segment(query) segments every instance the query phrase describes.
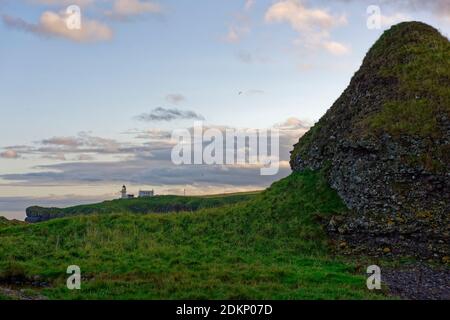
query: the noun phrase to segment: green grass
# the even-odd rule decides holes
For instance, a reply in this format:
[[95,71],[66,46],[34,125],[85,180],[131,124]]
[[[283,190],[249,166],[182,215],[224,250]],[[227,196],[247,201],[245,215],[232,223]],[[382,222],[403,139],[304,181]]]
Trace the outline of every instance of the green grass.
[[370,117],[366,120],[371,130],[387,132],[394,136],[409,135],[425,138],[437,138],[443,135],[435,116],[442,115],[450,116],[450,42],[435,29],[422,23],[414,22],[412,23],[402,23],[393,27],[383,35],[370,51],[367,58],[371,63],[380,65],[379,74],[386,79],[394,79],[398,83],[395,100],[386,102],[382,111]]
[[[338,114],[345,114],[353,122],[339,132],[346,139],[353,141],[368,140],[379,141],[384,134],[389,134],[393,140],[401,143],[412,138],[418,141],[425,147],[423,153],[418,155],[413,159],[405,159],[405,163],[419,165],[434,173],[444,173],[449,159],[449,147],[441,142],[447,134],[447,124],[450,117],[450,41],[433,27],[419,22],[405,22],[394,26],[385,32],[368,52],[360,69],[355,75],[349,87],[350,91],[344,92],[334,105],[322,119],[303,136],[295,146],[291,156],[291,165],[294,169],[298,158],[309,160],[314,146],[319,148],[316,152],[323,153],[337,142],[329,140],[329,132],[333,132]],[[355,98],[362,110],[354,114],[351,108],[344,110],[350,103]]]
[[209,195],[193,196],[195,197],[199,197],[204,199],[207,198],[227,198],[231,199],[236,196],[243,196],[243,199],[247,199],[247,198],[261,193],[264,190],[256,190],[254,191],[241,192],[231,193],[215,194]]
[[4,295],[0,294],[0,301],[5,300],[10,300],[10,298]]
[[8,227],[16,225],[19,225],[24,223],[23,221],[13,220],[9,220],[4,217],[0,216],[0,228],[4,227]]
[[62,215],[67,216],[74,215],[95,214],[122,213],[141,213],[139,214],[191,211],[195,211],[201,209],[219,207],[249,200],[260,192],[251,192],[228,194],[223,194],[207,196],[195,196],[187,197],[170,195],[164,196],[158,196],[145,198],[125,199],[120,199],[93,204],[75,206],[64,208],[57,208],[31,207],[26,210],[33,215]]
[[0,227],[8,226],[10,224],[8,220],[6,218],[2,217],[0,217]]
[[[162,215],[115,214],[80,216],[53,220],[38,224],[0,228],[0,279],[4,279],[13,274],[27,279],[37,275],[51,282],[52,286],[41,293],[47,296],[56,299],[338,299],[384,298],[384,296],[370,293],[365,286],[365,277],[354,273],[354,266],[330,254],[326,236],[317,220],[319,216],[342,213],[346,210],[336,193],[330,189],[320,173],[305,172],[292,174],[249,201],[212,209],[204,209],[190,213],[173,213]],[[74,264],[80,266],[83,274],[82,290],[70,291],[65,288],[66,267]]]

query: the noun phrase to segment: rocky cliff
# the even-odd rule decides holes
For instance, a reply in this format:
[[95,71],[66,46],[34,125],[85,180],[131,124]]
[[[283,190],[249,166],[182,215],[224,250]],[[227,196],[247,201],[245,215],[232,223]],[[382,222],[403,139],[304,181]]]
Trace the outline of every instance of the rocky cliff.
[[363,250],[377,254],[410,253],[421,257],[447,261],[449,236],[450,187],[450,41],[432,27],[418,22],[408,22],[399,24],[386,31],[369,51],[359,71],[355,73],[348,87],[334,104],[320,120],[295,146],[291,156],[291,168],[296,171],[309,169],[325,171],[330,184],[338,193],[352,212],[346,217],[332,219],[328,225],[329,232],[336,234],[342,247],[355,252]]
[[33,207],[28,207],[26,210],[26,217],[25,221],[30,223],[34,223],[46,221],[57,218],[61,218],[65,216],[63,209],[55,208],[47,208],[36,206],[31,206]]

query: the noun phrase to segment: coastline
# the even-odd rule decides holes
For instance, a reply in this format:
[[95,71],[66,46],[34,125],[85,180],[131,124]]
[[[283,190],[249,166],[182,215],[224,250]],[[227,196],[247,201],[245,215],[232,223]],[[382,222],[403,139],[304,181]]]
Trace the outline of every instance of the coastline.
[[8,212],[0,212],[0,217],[4,217],[9,220],[14,220],[25,221],[26,215],[25,211],[10,211]]

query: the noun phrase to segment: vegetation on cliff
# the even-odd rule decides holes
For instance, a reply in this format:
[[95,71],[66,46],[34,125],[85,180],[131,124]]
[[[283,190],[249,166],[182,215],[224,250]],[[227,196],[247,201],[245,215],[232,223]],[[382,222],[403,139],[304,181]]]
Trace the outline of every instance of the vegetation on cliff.
[[449,161],[450,147],[440,146],[436,149],[433,140],[440,139],[447,134],[448,124],[450,120],[450,41],[434,28],[426,24],[418,22],[405,22],[394,26],[385,32],[368,52],[359,71],[355,75],[347,89],[322,119],[307,133],[300,140],[292,152],[291,163],[295,168],[295,160],[300,157],[308,157],[308,151],[315,146],[312,142],[323,139],[327,142],[334,125],[344,123],[345,130],[341,135],[356,139],[364,137],[376,138],[387,133],[397,140],[406,135],[428,140],[430,149],[438,153],[432,157],[443,163]]
[[394,99],[385,102],[382,110],[378,113],[370,116],[366,121],[369,129],[379,133],[386,132],[394,136],[408,135],[431,139],[442,137],[444,128],[440,125],[439,116],[446,116],[450,119],[450,44],[449,40],[432,27],[422,23],[402,23],[394,27],[383,35],[370,51],[366,59],[374,65],[382,66],[378,71],[381,76],[387,79],[392,79],[397,83],[396,87],[397,91]]
[[[0,230],[0,282],[14,277],[26,283],[37,277],[51,285],[41,292],[48,297],[65,299],[120,298],[156,298],[257,299],[261,298],[282,299],[306,298],[311,299],[364,298],[378,297],[367,290],[364,276],[357,274],[354,266],[332,256],[327,245],[327,238],[317,220],[322,216],[341,213],[346,210],[336,193],[329,188],[320,172],[295,173],[280,181],[250,201],[213,209],[203,209],[193,213],[172,213],[161,215],[118,214],[75,216]],[[80,266],[83,274],[82,290],[69,291],[65,286],[66,268],[74,264]]]
[[[327,179],[331,187],[336,190],[347,206],[355,211],[340,222],[339,226],[333,225],[328,228],[342,241],[347,242],[350,251],[377,254],[377,250],[388,250],[398,255],[411,254],[425,260],[431,259],[443,262],[448,260],[449,244],[450,181],[448,177],[450,166],[450,42],[433,27],[419,22],[405,22],[394,26],[385,32],[368,52],[360,68],[355,74],[346,90],[313,128],[300,139],[291,155],[291,165],[294,171],[327,169]],[[381,248],[382,243],[389,244],[389,248]]]
[[132,199],[118,199],[94,204],[82,205],[64,208],[48,208],[35,206],[27,208],[26,212],[29,222],[36,222],[48,220],[54,218],[58,218],[75,215],[96,214],[121,213],[138,213],[143,214],[173,212],[186,212],[195,211],[201,209],[214,208],[249,200],[255,197],[259,192],[253,192],[217,195],[198,197],[187,197],[170,195],[138,198]]

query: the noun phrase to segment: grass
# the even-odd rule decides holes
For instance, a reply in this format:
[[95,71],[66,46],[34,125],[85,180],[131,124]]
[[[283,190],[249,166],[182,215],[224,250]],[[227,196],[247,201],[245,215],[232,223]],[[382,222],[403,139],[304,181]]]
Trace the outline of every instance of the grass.
[[65,216],[91,214],[107,214],[112,212],[117,213],[141,213],[139,214],[189,211],[195,211],[201,209],[219,207],[249,200],[260,192],[244,192],[246,193],[223,194],[207,196],[195,196],[187,197],[170,195],[164,196],[157,196],[145,198],[124,199],[120,199],[93,204],[75,206],[64,208],[57,208],[31,207],[27,209],[27,213],[40,216],[43,215],[61,215]]
[[8,219],[4,218],[5,217],[0,217],[0,227],[8,226],[10,224]]
[[8,227],[16,225],[19,225],[24,223],[23,221],[13,220],[9,220],[4,217],[0,216],[0,228],[4,227]]
[[[329,188],[321,173],[315,172],[294,173],[248,201],[190,213],[173,213],[162,215],[119,214],[79,216],[53,220],[39,224],[14,226],[0,229],[0,280],[12,274],[29,278],[38,275],[51,283],[51,287],[43,290],[43,294],[54,299],[336,299],[352,299],[383,298],[383,294],[373,294],[367,290],[364,276],[355,274],[355,266],[330,254],[326,236],[317,220],[321,216],[345,212],[345,207],[335,192]],[[70,291],[65,287],[66,267],[75,264],[81,267],[83,277],[82,290]]]
[[214,194],[210,195],[206,195],[196,196],[204,199],[207,198],[223,198],[223,197],[227,198],[237,196],[245,196],[243,199],[244,199],[248,198],[246,196],[250,196],[250,197],[261,193],[264,190],[257,190],[253,191],[241,192],[232,193]]
[[[337,140],[329,140],[330,134],[334,129],[336,119],[351,119],[345,130],[341,128],[338,133],[351,141],[369,140],[378,141],[387,133],[395,141],[402,143],[413,140],[420,142],[423,151],[412,159],[406,159],[405,163],[420,166],[432,173],[444,174],[449,158],[449,147],[442,142],[447,135],[448,119],[450,119],[450,40],[442,35],[434,28],[421,22],[405,22],[394,26],[385,32],[368,52],[360,69],[355,75],[349,87],[350,91],[344,93],[322,119],[303,136],[295,146],[291,156],[291,166],[295,168],[297,159],[307,160],[311,158],[310,150],[323,155],[336,144]],[[357,102],[358,107],[350,107],[352,99]]]
[[5,300],[11,300],[10,297],[9,297],[5,295],[2,295],[0,292],[0,301]]
[[393,27],[382,36],[369,53],[367,59],[383,67],[378,71],[381,77],[394,79],[398,84],[395,100],[386,101],[381,112],[371,116],[366,120],[371,130],[387,132],[394,136],[408,135],[424,138],[437,138],[443,135],[435,116],[442,115],[450,116],[450,42],[435,29],[423,23],[414,22],[412,23],[402,23]]

